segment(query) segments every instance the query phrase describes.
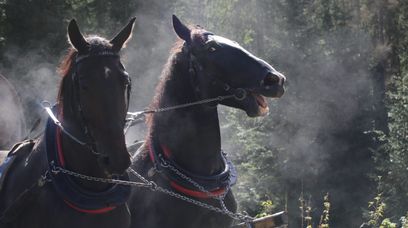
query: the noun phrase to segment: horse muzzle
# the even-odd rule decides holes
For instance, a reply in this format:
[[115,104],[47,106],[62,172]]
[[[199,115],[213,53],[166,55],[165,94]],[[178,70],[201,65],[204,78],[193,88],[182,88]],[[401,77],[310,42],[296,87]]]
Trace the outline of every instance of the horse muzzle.
[[128,152],[124,143],[123,142],[123,147],[120,142],[109,145],[103,145],[103,143],[99,144],[97,142],[96,146],[97,150],[102,154],[98,158],[98,162],[100,166],[104,169],[107,174],[112,175],[122,175],[131,164],[130,156]]
[[284,93],[285,92],[284,85],[286,78],[284,75],[277,71],[271,71],[273,72],[268,72],[265,77],[261,80],[259,88],[254,90],[253,92],[257,93],[263,96],[274,98],[280,98]]

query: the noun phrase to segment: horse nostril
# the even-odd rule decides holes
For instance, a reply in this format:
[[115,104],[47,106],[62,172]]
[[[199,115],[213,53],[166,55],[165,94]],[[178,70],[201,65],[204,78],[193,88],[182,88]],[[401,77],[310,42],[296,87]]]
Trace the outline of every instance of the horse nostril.
[[272,73],[268,73],[268,74],[264,79],[262,82],[263,86],[271,86],[279,83],[280,81],[280,77],[277,75]]

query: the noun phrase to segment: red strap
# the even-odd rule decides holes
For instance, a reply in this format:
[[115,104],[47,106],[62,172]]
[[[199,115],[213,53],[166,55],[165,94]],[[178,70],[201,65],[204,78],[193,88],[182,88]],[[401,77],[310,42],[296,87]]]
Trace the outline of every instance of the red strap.
[[[189,189],[186,188],[180,185],[173,181],[170,181],[170,183],[171,187],[177,191],[189,196],[199,198],[206,199],[211,198],[214,196],[219,196],[225,193],[225,188],[218,189],[213,191],[210,191],[211,195],[205,192],[197,191]],[[164,155],[168,158],[171,156],[171,152],[169,148],[165,145],[161,145]],[[154,163],[153,148],[152,143],[149,143],[149,155],[152,162]]]
[[171,154],[171,152],[169,148],[165,145],[161,145],[162,150],[163,150],[164,155],[168,160],[170,158]]
[[182,186],[172,181],[170,183],[171,187],[175,189],[177,191],[187,195],[190,196],[198,198],[206,199],[211,198],[215,196],[219,196],[225,193],[225,188],[219,189],[212,191],[209,192],[212,194],[207,194],[206,192],[196,191],[189,189],[185,188]]
[[106,213],[110,211],[111,211],[116,208],[115,206],[102,208],[93,210],[82,209],[78,207],[77,207],[71,203],[64,199],[64,202],[70,207],[78,211],[83,213],[94,214],[99,214]]
[[[64,199],[64,202],[70,207],[76,210],[77,211],[84,213],[93,214],[100,214],[109,212],[116,208],[115,206],[101,208],[92,210],[84,209],[78,207],[68,201],[69,200]],[[56,133],[56,140],[58,157],[60,164],[63,167],[65,167],[65,160],[63,155],[62,144],[62,138],[61,129],[58,127],[57,126]],[[59,118],[62,120],[63,115],[62,108],[59,111]]]

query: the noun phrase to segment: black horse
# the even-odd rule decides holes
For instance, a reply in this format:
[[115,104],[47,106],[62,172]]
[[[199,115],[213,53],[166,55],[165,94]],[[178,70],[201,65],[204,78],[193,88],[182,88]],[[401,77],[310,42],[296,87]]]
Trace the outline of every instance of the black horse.
[[63,125],[60,129],[49,117],[44,135],[38,139],[17,144],[8,155],[2,177],[3,182],[0,186],[0,227],[36,228],[109,227],[128,227],[130,223],[130,215],[126,202],[130,194],[130,188],[114,184],[91,181],[69,175],[61,171],[66,170],[94,177],[128,179],[125,170],[130,166],[130,156],[126,148],[123,129],[127,112],[130,89],[130,79],[120,60],[119,52],[131,34],[135,19],[134,18],[110,41],[97,36],[84,38],[80,32],[75,19],[70,22],[68,28],[68,36],[73,47],[61,64],[60,71],[63,76],[56,106],[52,109]]
[[[133,168],[147,179],[152,180],[162,187],[207,204],[222,208],[219,200],[213,197],[225,197],[224,202],[228,210],[235,212],[237,207],[232,192],[228,190],[235,181],[235,172],[231,163],[221,149],[220,129],[216,105],[220,104],[244,110],[251,117],[262,116],[268,114],[268,104],[265,97],[281,97],[284,92],[285,77],[266,62],[254,56],[235,42],[207,31],[199,26],[189,28],[173,15],[173,28],[181,40],[175,46],[164,69],[153,101],[150,107],[154,109],[179,105],[211,98],[221,97],[219,101],[162,112],[158,112],[148,117],[148,134],[145,143],[134,157]],[[208,228],[231,227],[232,219],[225,215],[190,203],[157,191],[138,189],[131,198],[130,205],[132,216],[132,228],[155,228],[159,227],[174,228]]]

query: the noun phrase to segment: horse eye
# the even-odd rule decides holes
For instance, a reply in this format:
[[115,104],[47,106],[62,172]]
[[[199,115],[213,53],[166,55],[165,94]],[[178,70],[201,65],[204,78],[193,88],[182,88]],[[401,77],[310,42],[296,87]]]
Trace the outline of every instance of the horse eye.
[[216,50],[216,48],[214,47],[210,47],[208,48],[209,52],[215,52]]

